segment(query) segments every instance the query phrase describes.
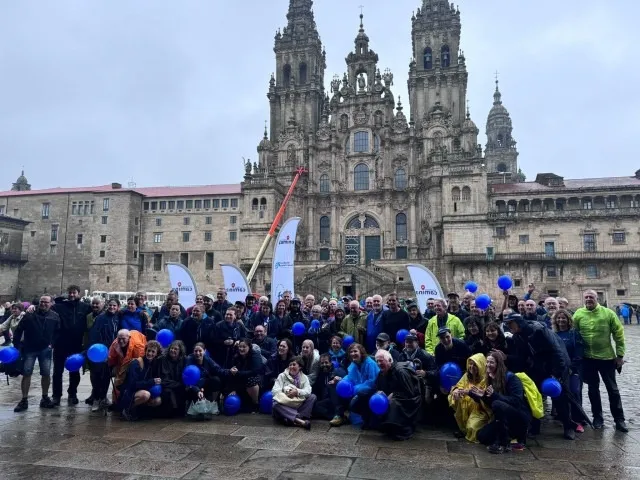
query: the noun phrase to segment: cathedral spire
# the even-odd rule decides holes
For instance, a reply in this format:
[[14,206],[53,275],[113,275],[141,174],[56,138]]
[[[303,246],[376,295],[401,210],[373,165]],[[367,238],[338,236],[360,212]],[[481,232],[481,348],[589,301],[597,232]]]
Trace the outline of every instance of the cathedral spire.
[[494,94],[493,97],[494,99],[493,106],[502,105],[501,96],[501,94],[499,90],[499,84],[498,75],[496,72],[496,76],[495,83],[496,85]]

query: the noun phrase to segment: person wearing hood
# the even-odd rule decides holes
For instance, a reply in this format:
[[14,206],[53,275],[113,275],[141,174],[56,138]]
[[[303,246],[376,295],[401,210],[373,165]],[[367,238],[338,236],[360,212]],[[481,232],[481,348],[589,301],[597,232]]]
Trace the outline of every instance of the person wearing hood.
[[451,334],[456,339],[463,339],[465,334],[464,326],[461,320],[456,316],[447,312],[447,302],[443,299],[436,299],[434,302],[435,316],[429,319],[425,336],[425,348],[428,353],[434,354],[438,342],[439,336],[438,332],[443,328],[447,328]]
[[[109,348],[113,343],[117,336],[119,328],[119,320],[120,302],[116,299],[112,299],[107,302],[107,309],[97,317],[93,325],[89,331],[88,340],[88,345],[101,344]],[[90,397],[92,401],[92,411],[96,412],[108,407],[107,395],[110,381],[110,374],[108,366],[105,362],[99,363],[95,363],[91,362],[90,369],[90,378],[92,389]]]
[[274,385],[271,391],[273,399],[273,416],[275,420],[281,421],[286,425],[295,425],[310,430],[311,426],[310,420],[316,397],[312,392],[312,387],[309,380],[303,371],[302,364],[305,362],[300,357],[296,357],[290,360],[288,368],[278,376]]
[[303,323],[306,331],[309,327],[309,319],[301,312],[301,301],[297,298],[292,298],[289,307],[289,313],[285,316],[283,324],[281,325],[280,336],[279,338],[293,338],[292,329],[293,324],[299,322]]
[[319,363],[320,355],[317,349],[315,349],[313,341],[308,339],[303,341],[301,349],[301,357],[304,363],[303,368],[304,373],[308,378],[312,387],[314,385],[319,372]]
[[178,301],[178,296],[176,291],[172,290],[167,294],[165,302],[161,307],[155,311],[151,319],[151,323],[156,326],[160,320],[170,316],[170,309],[173,304],[178,305],[180,309],[180,317],[183,319],[187,317],[186,311],[182,305]]
[[[369,357],[363,345],[354,343],[349,346],[348,352],[351,362],[344,380],[346,380],[354,386],[354,396],[350,399],[337,398],[336,413],[335,417],[330,421],[330,425],[336,427],[342,425],[345,421],[344,414],[347,409],[351,412],[361,415],[367,427],[370,423],[371,413],[368,405],[370,398],[375,392],[375,383],[379,372],[379,368],[373,358]],[[333,385],[344,379],[339,376],[335,376],[329,383]]]
[[[528,321],[518,314],[510,313],[505,316],[505,323],[513,335],[525,343],[528,348],[521,348],[518,353],[523,356],[522,363],[527,366],[524,371],[533,380],[540,391],[542,382],[551,376],[558,380],[562,386],[562,394],[553,400],[559,419],[563,424],[564,432],[564,438],[568,440],[574,440],[577,424],[571,419],[571,407],[568,396],[570,391],[569,379],[571,362],[565,344],[561,338],[543,324],[537,321]],[[532,435],[539,433],[540,421],[532,422]]]
[[372,297],[372,310],[368,313],[366,322],[365,341],[366,341],[365,346],[368,351],[374,352],[376,348],[376,341],[377,337],[383,330],[383,323],[382,318],[384,311],[382,303],[382,298],[379,294]]
[[421,348],[424,348],[426,327],[427,327],[427,321],[422,314],[419,309],[419,305],[414,302],[408,304],[407,311],[409,315],[410,321],[410,325],[409,332],[418,338],[418,342]]
[[175,304],[170,307],[169,316],[163,318],[156,323],[155,328],[158,332],[164,329],[169,330],[176,335],[180,332],[183,322],[181,315],[180,305]]
[[186,353],[184,343],[179,340],[174,340],[169,346],[164,354],[157,361],[158,374],[161,381],[161,404],[158,412],[159,416],[166,417],[174,417],[184,414],[185,396],[185,389],[182,379],[182,374],[186,365]]
[[194,305],[191,316],[184,320],[179,332],[178,337],[185,345],[186,351],[192,351],[196,343],[201,342],[205,344],[209,350],[213,352],[216,326],[212,319],[207,316],[203,313],[204,308],[200,305]]
[[458,382],[451,390],[449,394],[449,403],[454,411],[454,416],[460,432],[456,432],[456,437],[460,438],[464,437],[471,442],[477,442],[477,434],[480,429],[489,423],[491,414],[490,408],[482,403],[476,402],[470,394],[472,391],[479,390],[484,391],[486,387],[486,359],[483,354],[478,353],[468,358],[466,371]]
[[375,360],[380,370],[376,380],[375,389],[386,396],[389,401],[389,406],[387,411],[383,416],[380,430],[396,440],[407,440],[413,436],[422,405],[421,383],[420,378],[415,370],[408,365],[395,362],[387,350],[378,350],[375,355]]
[[356,343],[363,343],[365,337],[366,331],[367,315],[360,310],[360,304],[354,300],[349,303],[349,313],[342,322],[339,334],[343,337],[349,335],[353,337]]
[[[498,454],[505,453],[512,450],[521,451],[526,447],[527,430],[532,417],[530,408],[525,397],[523,384],[519,377],[508,371],[505,362],[505,355],[500,351],[493,351],[486,359],[486,386],[484,390],[478,387],[472,388],[469,395],[477,402],[484,404],[493,413],[493,419],[478,431],[477,436],[478,442],[488,446],[489,453]],[[515,439],[517,443],[511,443],[511,439]]]
[[235,353],[234,348],[239,340],[247,337],[247,332],[246,328],[242,322],[238,321],[235,308],[231,307],[226,311],[224,320],[218,322],[215,326],[213,337],[213,349],[209,345],[205,343],[215,361],[224,368],[230,368],[232,363],[232,359]]
[[150,322],[146,309],[138,307],[134,297],[129,297],[127,300],[127,308],[120,311],[120,328],[131,331],[135,330],[145,334]]

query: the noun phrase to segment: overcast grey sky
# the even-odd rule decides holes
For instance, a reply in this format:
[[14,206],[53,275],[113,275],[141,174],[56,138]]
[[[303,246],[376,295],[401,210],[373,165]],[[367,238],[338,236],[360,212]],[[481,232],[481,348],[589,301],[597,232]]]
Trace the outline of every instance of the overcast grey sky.
[[[268,113],[267,91],[270,74],[274,69],[273,38],[276,29],[285,25],[289,0],[92,0],[0,1],[0,140],[1,190],[8,189],[23,167],[33,188],[136,182],[138,186],[241,182],[243,172],[241,156],[254,159]],[[479,141],[485,144],[484,125],[492,102],[494,71],[499,70],[503,101],[513,120],[521,167],[531,181],[537,172],[555,172],[568,178],[632,175],[640,166],[632,143],[640,129],[640,67],[638,59],[640,5],[634,0],[607,2],[600,0],[458,0],[462,16],[462,46],[467,60],[471,114],[481,130]],[[381,70],[388,67],[394,72],[395,94],[407,99],[406,79],[411,52],[410,17],[422,0],[315,0],[316,22],[327,52],[327,85],[334,73],[342,74],[358,28],[359,4],[365,5],[365,28],[379,57]]]

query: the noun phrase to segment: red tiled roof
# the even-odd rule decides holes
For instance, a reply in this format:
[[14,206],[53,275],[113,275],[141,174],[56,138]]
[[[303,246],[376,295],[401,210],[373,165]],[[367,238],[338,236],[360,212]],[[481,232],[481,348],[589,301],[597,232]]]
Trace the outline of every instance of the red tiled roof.
[[579,179],[564,179],[564,186],[547,186],[534,182],[510,183],[504,184],[492,184],[491,188],[494,194],[502,194],[532,192],[534,193],[551,192],[556,192],[564,190],[593,189],[598,189],[620,187],[640,187],[640,179],[633,177],[607,177],[603,178]]
[[4,197],[34,195],[49,195],[74,193],[129,192],[133,191],[146,197],[179,197],[213,195],[229,195],[241,193],[241,184],[204,185],[200,186],[162,187],[118,188],[114,189],[111,184],[99,186],[43,189],[39,190],[19,191],[8,191],[0,192],[0,197]]

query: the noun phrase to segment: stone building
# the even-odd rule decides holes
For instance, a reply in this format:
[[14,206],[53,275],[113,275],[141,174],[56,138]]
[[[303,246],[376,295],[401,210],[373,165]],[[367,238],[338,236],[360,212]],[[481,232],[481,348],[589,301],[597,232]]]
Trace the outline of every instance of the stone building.
[[22,251],[23,237],[25,227],[29,222],[19,219],[2,215],[0,218],[0,302],[12,300],[20,295],[19,279],[20,269],[28,261],[28,255]]
[[[466,280],[475,279],[488,294],[500,295],[495,282],[500,273],[513,276],[518,294],[534,282],[540,295],[562,295],[577,303],[584,288],[594,287],[609,304],[630,301],[639,303],[638,270],[640,263],[640,172],[628,177],[570,180],[550,173],[538,175],[534,182],[526,182],[519,165],[513,125],[496,82],[493,105],[486,120],[486,146],[477,143],[479,131],[466,106],[468,76],[461,40],[461,12],[444,0],[424,0],[414,15],[406,49],[412,51],[404,109],[394,77],[374,51],[375,39],[369,39],[362,14],[354,29],[354,46],[346,53],[345,72],[325,78],[326,56],[309,0],[290,0],[286,24],[274,38],[275,69],[268,83],[269,123],[257,148],[258,162],[246,164],[242,184],[193,187],[123,188],[118,185],[72,189],[31,190],[23,175],[10,192],[0,192],[0,212],[30,221],[31,234],[24,239],[31,258],[21,271],[20,285],[28,289],[59,288],[73,281],[91,289],[164,291],[169,286],[163,266],[166,261],[181,261],[190,267],[202,292],[216,287],[221,281],[218,263],[235,263],[248,271],[299,166],[308,169],[295,191],[284,217],[302,216],[297,242],[296,289],[301,294],[362,296],[396,290],[408,296],[412,290],[405,264],[422,262],[436,273],[445,289],[461,291]],[[260,293],[270,289],[271,250],[267,252],[251,284]],[[50,204],[50,218],[44,218],[44,204]]]

